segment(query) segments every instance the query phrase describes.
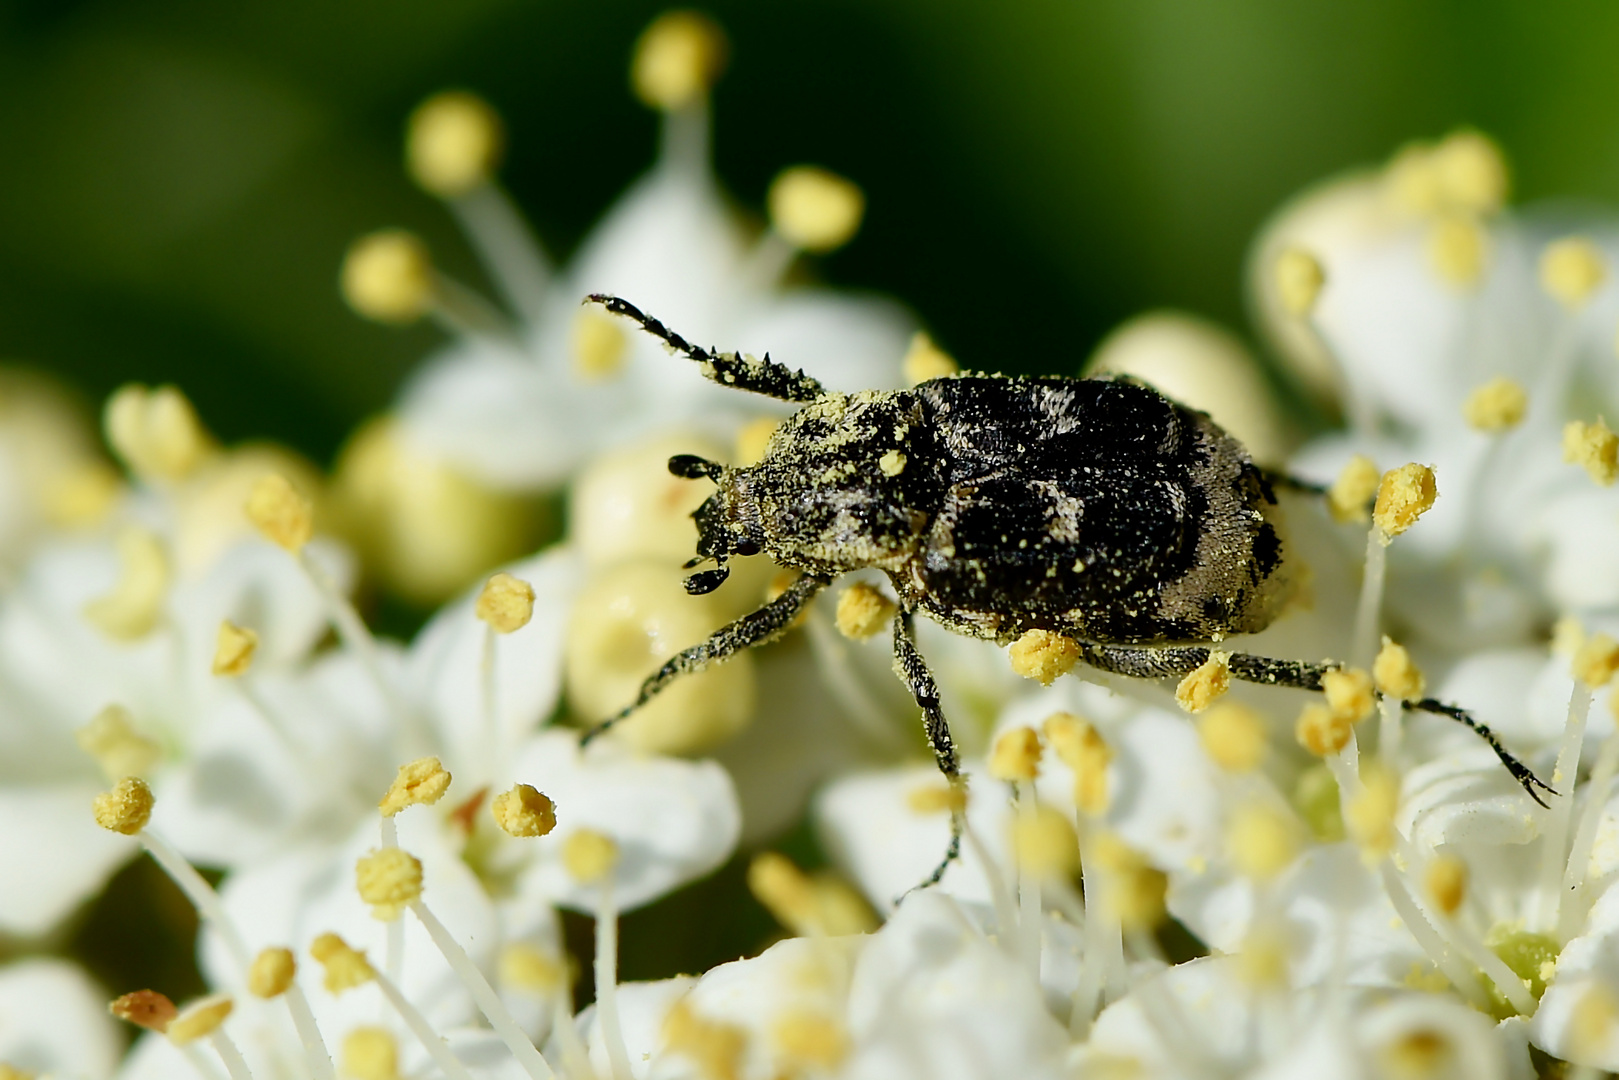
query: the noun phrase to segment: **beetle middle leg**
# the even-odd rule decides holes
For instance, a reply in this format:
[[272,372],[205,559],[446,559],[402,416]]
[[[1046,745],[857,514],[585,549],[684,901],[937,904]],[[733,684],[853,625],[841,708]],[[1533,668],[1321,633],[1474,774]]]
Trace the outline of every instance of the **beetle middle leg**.
[[[915,644],[913,612],[901,611],[893,620],[894,670],[922,710],[925,733],[939,769],[949,783],[952,794],[965,793],[965,778],[961,775],[958,755],[950,729],[942,711],[936,682]],[[951,834],[946,854],[928,878],[916,887],[927,887],[938,883],[948,867],[959,855],[964,827],[964,807],[951,809]]]

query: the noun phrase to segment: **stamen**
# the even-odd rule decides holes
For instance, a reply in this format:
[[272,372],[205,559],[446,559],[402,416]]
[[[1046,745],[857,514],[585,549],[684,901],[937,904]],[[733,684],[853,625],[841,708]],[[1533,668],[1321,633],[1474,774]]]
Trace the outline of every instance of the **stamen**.
[[934,379],[947,377],[960,373],[959,363],[950,355],[938,347],[928,334],[919,330],[912,337],[905,355],[902,360],[902,371],[908,384],[914,386]]
[[1372,460],[1364,455],[1356,454],[1349,459],[1328,490],[1327,499],[1328,507],[1335,520],[1344,523],[1364,523],[1369,521],[1371,506],[1379,485],[1381,474]]
[[808,876],[783,855],[765,851],[754,858],[748,869],[747,882],[750,892],[782,926],[799,936],[835,936],[870,932],[878,926],[875,915],[857,892],[841,879],[826,873]]
[[428,192],[444,199],[455,199],[488,182],[502,155],[504,135],[500,117],[484,99],[465,91],[446,91],[432,96],[419,105],[408,120],[406,139],[406,164],[413,179]]
[[1582,309],[1607,278],[1607,266],[1599,248],[1588,237],[1572,236],[1549,243],[1542,252],[1539,265],[1541,285],[1545,291],[1571,313]]
[[168,1023],[164,1033],[175,1046],[182,1046],[212,1034],[233,1011],[233,1001],[228,997],[221,996],[201,1000],[189,1006]]
[[1412,660],[1409,652],[1404,646],[1397,644],[1385,635],[1382,639],[1382,646],[1373,664],[1372,673],[1378,690],[1385,695],[1404,701],[1421,699],[1425,690],[1425,678]]
[[340,278],[341,291],[347,303],[361,316],[379,322],[404,325],[414,322],[433,308],[434,276],[431,258],[424,244],[412,233],[398,229],[389,229],[367,235],[353,242],[345,255]]
[[1520,384],[1504,376],[1497,376],[1474,390],[1463,404],[1463,416],[1467,423],[1477,430],[1489,433],[1499,433],[1515,427],[1523,420],[1528,408],[1528,393]]
[[535,594],[531,584],[506,573],[497,573],[488,579],[475,602],[475,615],[495,632],[503,635],[513,633],[528,624],[533,615]]
[[221,677],[240,677],[248,672],[258,643],[258,635],[253,630],[237,626],[228,620],[223,620],[220,625],[215,652],[211,667],[212,674]]
[[1204,751],[1215,764],[1229,772],[1241,773],[1255,771],[1263,762],[1269,750],[1268,734],[1262,717],[1253,709],[1239,703],[1220,703],[1200,715],[1195,725]]
[[1009,657],[1013,671],[1026,678],[1036,679],[1044,686],[1048,686],[1075,666],[1081,657],[1081,650],[1078,643],[1067,637],[1047,630],[1035,629],[1026,632],[1009,647]]
[[353,1029],[344,1038],[341,1053],[342,1070],[345,1075],[360,1080],[398,1080],[398,1045],[390,1032],[380,1027],[362,1026]]
[[1597,484],[1611,487],[1619,477],[1619,438],[1600,417],[1590,424],[1577,420],[1569,421],[1563,428],[1562,447],[1564,461],[1582,466]]
[[118,781],[112,789],[96,796],[93,803],[93,812],[97,824],[107,830],[128,836],[138,835],[149,822],[155,801],[149,786],[141,778],[130,776]]
[[1074,774],[1074,803],[1080,811],[1094,820],[1105,814],[1112,802],[1107,772],[1114,753],[1094,725],[1073,714],[1059,712],[1047,717],[1042,726],[1047,739],[1058,756]]
[[362,953],[349,947],[338,935],[328,932],[317,937],[310,947],[311,954],[325,967],[325,988],[335,994],[373,980],[391,1006],[410,1029],[435,1063],[452,1080],[472,1080],[471,1074],[449,1049],[447,1044],[415,1006],[408,1000],[393,981],[373,968]]
[[[1575,936],[1589,906],[1586,894],[1587,879],[1596,838],[1619,767],[1619,735],[1610,735],[1604,742],[1588,781],[1586,800],[1565,867],[1561,893],[1557,939],[1565,942]],[[1611,692],[1608,699],[1610,711],[1619,719],[1619,697]]]
[[126,384],[108,398],[103,413],[103,427],[108,444],[134,474],[146,481],[178,482],[191,474],[213,448],[212,439],[200,422],[189,400],[174,385],[151,388],[138,384]]
[[432,805],[442,798],[451,783],[451,775],[442,765],[437,757],[424,757],[400,766],[395,779],[379,804],[379,811],[389,819],[411,805]]
[[616,998],[617,964],[617,912],[612,893],[612,875],[619,858],[618,847],[610,837],[591,830],[579,829],[563,843],[562,860],[569,874],[582,884],[599,884],[599,899],[596,926],[595,978],[598,1016],[611,1067],[615,1080],[625,1080],[632,1076],[618,1014]]
[[996,739],[988,763],[989,774],[999,780],[1010,782],[1031,782],[1037,778],[1042,750],[1040,735],[1032,728],[1023,726],[1009,729]]
[[356,887],[363,901],[371,905],[373,918],[387,922],[397,921],[405,908],[422,894],[422,867],[420,861],[398,846],[386,846],[359,858],[356,864]]
[[167,996],[159,992],[148,989],[133,992],[120,996],[109,1003],[109,1011],[113,1016],[147,1030],[163,1033],[178,1014],[177,1008]]
[[875,587],[864,582],[855,582],[840,594],[836,608],[835,625],[842,635],[853,640],[862,641],[874,636],[886,627],[897,611],[897,604]]
[[1326,758],[1339,753],[1348,745],[1353,735],[1353,722],[1318,703],[1304,705],[1295,723],[1294,733],[1299,745],[1317,757]]
[[1454,214],[1441,217],[1430,227],[1427,242],[1427,253],[1431,265],[1441,279],[1457,289],[1472,290],[1480,283],[1486,267],[1489,245],[1488,235],[1476,219],[1468,215]]
[[1363,670],[1356,668],[1347,668],[1327,672],[1322,679],[1322,686],[1327,705],[1334,718],[1354,725],[1370,716],[1375,706],[1376,700],[1371,676]]
[[[1077,833],[1067,817],[1052,807],[1031,804],[1027,812],[1015,816],[1012,826],[1012,847],[1019,869],[1038,881],[1045,880],[1069,880],[1079,871],[1079,851]],[[1038,884],[1033,893],[1038,897]]]
[[338,934],[327,932],[318,936],[310,943],[310,955],[322,965],[324,972],[323,985],[328,992],[337,995],[376,979],[377,973],[362,951],[352,948]]
[[859,228],[864,211],[865,200],[861,189],[849,180],[821,168],[810,166],[796,166],[782,171],[772,183],[766,198],[773,230],[797,249],[811,253],[827,253],[847,243]]
[[1404,532],[1414,525],[1418,519],[1432,507],[1438,494],[1432,467],[1412,463],[1389,471],[1383,475],[1379,484],[1373,512],[1373,521],[1386,537],[1392,538]]
[[1393,849],[1399,837],[1394,824],[1399,801],[1399,782],[1391,771],[1373,764],[1360,775],[1360,788],[1344,799],[1344,821],[1348,837],[1360,847],[1363,860],[1369,865],[1382,861]]
[[549,798],[530,785],[518,784],[511,789],[496,796],[491,805],[492,814],[501,829],[513,837],[537,837],[549,834],[556,826],[555,806]]
[[266,999],[282,995],[292,986],[296,973],[296,961],[293,954],[289,949],[278,947],[266,947],[255,957],[247,973],[248,990],[255,996]]
[[84,617],[110,638],[119,641],[135,641],[144,637],[154,629],[163,615],[171,578],[170,564],[162,543],[154,533],[137,526],[127,526],[118,533],[116,545],[121,575],[112,590],[86,604],[83,610]]
[[1182,679],[1175,692],[1176,702],[1188,713],[1196,714],[1206,709],[1227,691],[1230,685],[1229,654],[1210,649],[1208,658],[1205,662]]
[[1486,135],[1471,129],[1460,129],[1448,135],[1432,150],[1430,160],[1441,199],[1446,206],[1482,215],[1493,214],[1505,204],[1509,189],[1509,171],[1503,154],[1497,144]]
[[1467,896],[1468,866],[1462,859],[1451,855],[1437,855],[1428,862],[1424,875],[1424,885],[1426,894],[1435,907],[1446,916],[1455,916]]
[[1270,882],[1291,865],[1298,854],[1301,844],[1297,823],[1288,815],[1264,802],[1249,802],[1235,808],[1227,825],[1225,837],[1226,853],[1234,868],[1240,873],[1256,882]]
[[723,31],[709,19],[692,11],[673,11],[660,16],[651,23],[636,43],[631,72],[632,85],[637,96],[647,105],[668,112],[702,102],[724,68],[727,50]]
[[1452,988],[1476,1008],[1487,1012],[1487,1000],[1484,991],[1457,951],[1449,948],[1407,890],[1406,885],[1391,860],[1382,860],[1379,870],[1385,891],[1399,919],[1410,932],[1429,959],[1449,981]]
[[[662,1032],[666,1047],[696,1062],[697,1075],[718,1080],[741,1076],[740,1065],[746,1048],[747,1030],[737,1025],[718,1022],[699,1016],[683,998],[676,1002],[665,1017]],[[613,1080],[629,1080],[629,1073],[617,1073]]]
[[130,710],[115,704],[102,709],[89,723],[73,732],[78,747],[94,758],[109,781],[128,776],[141,776],[154,766],[162,753],[158,744],[136,731]]

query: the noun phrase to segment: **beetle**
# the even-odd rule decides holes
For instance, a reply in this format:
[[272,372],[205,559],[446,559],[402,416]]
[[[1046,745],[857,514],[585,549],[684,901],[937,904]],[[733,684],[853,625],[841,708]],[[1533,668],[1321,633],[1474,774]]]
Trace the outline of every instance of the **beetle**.
[[[761,553],[801,574],[781,595],[676,655],[645,680],[634,702],[587,734],[587,740],[627,717],[675,680],[781,635],[820,591],[843,573],[872,567],[885,573],[900,603],[893,621],[894,668],[922,711],[926,735],[940,770],[953,786],[962,784],[959,757],[931,674],[915,644],[914,619],[919,613],[959,633],[1007,644],[1030,630],[1052,631],[1076,642],[1082,662],[1103,671],[1143,679],[1181,678],[1203,665],[1224,637],[1261,631],[1280,614],[1294,588],[1275,487],[1320,488],[1256,466],[1244,446],[1209,418],[1128,377],[1021,377],[965,373],[927,380],[908,390],[832,393],[808,375],[769,359],[701,349],[622,298],[594,293],[585,300],[634,321],[719,384],[803,406],[776,429],[757,465],[733,468],[693,455],[676,455],[667,465],[677,477],[712,479],[718,488],[694,513],[699,538],[688,568],[714,563],[685,579],[688,593],[706,594],[725,582],[729,557]],[[1282,660],[1239,652],[1227,654],[1230,676],[1243,681],[1316,691],[1341,663]],[[1464,709],[1425,697],[1406,706],[1459,721],[1484,739],[1523,789],[1544,807],[1538,789],[1555,793]],[[927,883],[936,882],[959,849],[959,815],[947,856]]]

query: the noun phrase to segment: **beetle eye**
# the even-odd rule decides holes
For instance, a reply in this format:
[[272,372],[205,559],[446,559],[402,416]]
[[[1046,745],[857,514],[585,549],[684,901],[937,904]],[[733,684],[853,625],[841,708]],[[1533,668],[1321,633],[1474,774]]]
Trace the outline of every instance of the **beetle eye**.
[[735,554],[742,556],[751,556],[759,553],[760,549],[758,545],[751,539],[742,539],[733,545],[732,550]]

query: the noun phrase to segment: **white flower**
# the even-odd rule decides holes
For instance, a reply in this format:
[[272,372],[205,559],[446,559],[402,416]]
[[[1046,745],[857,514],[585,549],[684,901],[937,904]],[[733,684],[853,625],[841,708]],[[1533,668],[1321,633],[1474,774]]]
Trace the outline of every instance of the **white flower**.
[[99,1080],[112,1074],[122,1046],[116,1024],[108,1014],[104,994],[79,967],[57,959],[35,958],[0,966],[0,1062],[15,1070],[67,1080]]

